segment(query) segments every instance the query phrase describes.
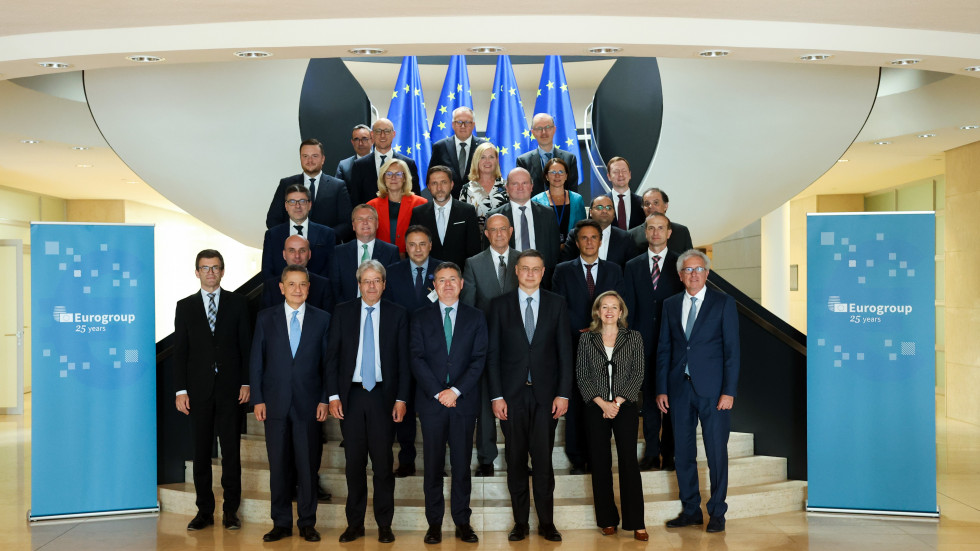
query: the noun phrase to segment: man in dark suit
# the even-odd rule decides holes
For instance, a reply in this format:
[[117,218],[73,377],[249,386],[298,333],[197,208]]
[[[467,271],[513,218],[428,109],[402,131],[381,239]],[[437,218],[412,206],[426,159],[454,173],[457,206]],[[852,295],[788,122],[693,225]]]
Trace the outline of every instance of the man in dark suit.
[[[310,285],[307,303],[331,314],[334,305],[333,290],[329,278],[310,272]],[[283,247],[282,255],[286,265],[292,264],[307,267],[311,256],[309,242],[304,236],[294,235],[285,240]],[[285,300],[279,288],[279,277],[267,277],[263,284],[262,309],[281,304]]]
[[397,246],[375,239],[378,226],[378,212],[371,206],[362,204],[355,207],[352,214],[352,223],[355,239],[335,247],[329,269],[329,276],[334,289],[334,298],[337,303],[352,300],[358,296],[358,286],[355,276],[358,266],[363,262],[370,259],[378,260],[382,265],[390,265],[400,260]]
[[554,525],[553,510],[554,471],[551,458],[557,421],[567,410],[572,390],[573,371],[568,312],[564,298],[542,289],[540,285],[546,271],[543,257],[536,249],[522,252],[515,267],[519,282],[518,289],[493,299],[490,308],[489,324],[490,344],[487,365],[494,414],[500,420],[505,439],[508,490],[511,496],[515,525],[507,537],[511,541],[522,541],[529,533],[530,498],[528,484],[527,458],[530,453],[533,476],[534,501],[539,523],[538,532],[549,541],[561,541],[561,535]]
[[[512,291],[517,288],[518,283],[515,268],[520,253],[508,246],[513,230],[507,217],[500,214],[495,214],[487,217],[485,234],[490,245],[486,250],[470,258],[464,268],[464,284],[461,294],[461,299],[464,304],[475,306],[487,316],[493,298]],[[479,386],[481,393],[476,441],[478,464],[475,476],[493,476],[494,470],[493,463],[498,455],[496,443],[496,427],[497,421],[491,409],[488,379],[489,373],[485,369]]]
[[422,225],[429,229],[433,237],[432,244],[432,254],[436,257],[463,266],[468,258],[480,252],[481,244],[477,214],[473,206],[454,199],[451,194],[453,184],[451,179],[452,175],[448,167],[433,164],[429,167],[427,175],[427,188],[430,192],[433,200],[413,208],[410,225]]
[[340,420],[344,443],[348,497],[345,511],[348,525],[338,540],[346,544],[364,536],[364,519],[368,500],[366,472],[368,456],[372,463],[374,485],[373,500],[374,516],[379,528],[378,542],[391,543],[396,539],[391,529],[394,508],[394,487],[392,441],[395,423],[403,422],[408,399],[409,375],[408,315],[402,307],[381,298],[385,286],[386,270],[377,260],[369,260],[358,266],[356,274],[362,298],[336,305],[335,315],[344,322],[335,323],[330,331],[326,369],[326,380],[330,414]]
[[373,145],[373,135],[370,127],[364,124],[357,124],[352,131],[351,144],[354,148],[355,154],[339,162],[334,176],[347,184],[351,181],[353,162],[371,153]]
[[631,174],[629,163],[625,158],[616,156],[610,159],[607,164],[607,175],[613,189],[606,194],[613,201],[615,217],[614,224],[621,229],[625,231],[643,224],[645,217],[642,207],[642,200],[639,195],[633,193],[630,187]]
[[309,215],[311,202],[309,189],[301,184],[296,184],[287,188],[285,204],[289,214],[289,221],[272,227],[265,232],[262,257],[262,271],[266,278],[278,278],[286,266],[286,262],[279,253],[285,240],[292,235],[300,235],[308,240],[310,251],[310,263],[307,269],[322,276],[329,275],[329,265],[336,243],[334,229],[316,223],[310,220]]
[[267,215],[266,227],[270,228],[289,221],[288,208],[283,208],[287,190],[294,185],[303,185],[310,190],[311,209],[310,216],[313,222],[332,228],[339,242],[349,240],[351,236],[347,222],[352,205],[345,182],[322,172],[324,158],[323,145],[316,138],[302,141],[300,148],[300,155],[303,173],[281,179],[272,199]]
[[642,410],[644,438],[646,445],[643,457],[639,464],[641,470],[651,470],[655,469],[674,470],[674,436],[670,416],[661,412],[655,404],[657,394],[663,393],[663,389],[656,386],[656,362],[663,304],[666,299],[681,292],[684,288],[676,270],[677,254],[666,248],[671,232],[671,224],[665,215],[654,213],[648,217],[644,227],[649,240],[646,251],[626,264],[623,295],[628,311],[628,320],[631,328],[640,332],[643,339],[646,364],[642,388],[643,405]]
[[449,446],[452,482],[451,489],[451,515],[456,527],[456,537],[467,543],[476,543],[478,538],[470,524],[470,463],[476,418],[480,399],[479,382],[484,369],[488,338],[485,319],[482,311],[459,302],[460,291],[464,284],[460,268],[452,262],[439,264],[435,271],[435,289],[438,299],[436,303],[422,308],[413,317],[411,327],[411,368],[417,384],[416,403],[423,433],[425,514],[429,527],[424,539],[425,543],[441,543],[441,528],[444,516],[443,477],[446,446]]
[[[560,245],[559,231],[556,219],[550,208],[530,200],[531,194],[531,179],[527,170],[519,167],[509,171],[506,187],[510,201],[494,210],[488,214],[503,214],[509,219],[514,231],[511,239],[510,246],[522,252],[528,249],[537,250],[543,257],[547,273],[551,274],[558,260]],[[546,287],[550,285],[550,276],[546,281]]]
[[454,136],[442,139],[433,144],[430,166],[444,166],[450,168],[451,194],[453,199],[459,199],[462,188],[469,180],[468,176],[472,165],[473,154],[476,147],[486,141],[474,136],[475,126],[473,112],[469,107],[462,106],[455,109],[452,114]]
[[[613,202],[607,195],[601,195],[594,198],[590,206],[589,218],[599,223],[601,230],[601,244],[598,254],[600,259],[612,262],[623,268],[628,261],[637,255],[634,243],[629,233],[612,224],[615,218]],[[569,234],[559,257],[564,261],[571,260],[577,257],[579,253],[574,228]]]
[[248,402],[250,395],[248,361],[250,334],[247,302],[242,296],[219,288],[225,266],[219,251],[207,249],[197,254],[194,273],[201,283],[201,289],[177,303],[175,315],[174,352],[176,407],[183,414],[190,415],[194,442],[193,474],[198,512],[187,528],[191,532],[214,524],[215,501],[212,489],[211,457],[215,432],[219,438],[222,460],[221,484],[224,491],[222,524],[226,529],[237,530],[242,525],[237,513],[241,500],[240,452],[241,404]]
[[[666,214],[669,205],[667,193],[658,188],[649,188],[642,194],[642,207],[645,215],[649,216],[655,212]],[[689,229],[681,224],[671,221],[670,225],[671,229],[670,237],[667,242],[667,248],[678,255],[694,247]],[[631,229],[629,232],[639,252],[645,251],[648,245],[644,225]]]
[[657,355],[657,403],[663,413],[671,412],[676,442],[676,468],[682,512],[665,524],[670,528],[701,524],[703,520],[700,505],[696,444],[698,421],[700,422],[709,471],[710,497],[707,503],[709,518],[706,532],[721,532],[725,530],[726,499],[728,479],[727,445],[729,438],[732,409],[737,386],[740,364],[740,349],[738,317],[735,301],[730,295],[705,288],[710,262],[705,254],[693,249],[680,255],[678,262],[680,275],[686,291],[669,298],[664,302]]
[[[275,527],[262,538],[267,542],[277,541],[292,534],[292,489],[295,482],[299,533],[308,542],[320,541],[320,536],[315,528],[317,500],[315,485],[322,449],[319,422],[326,420],[328,408],[323,373],[327,350],[327,332],[331,318],[330,314],[306,304],[309,286],[308,271],[302,266],[290,265],[283,271],[280,288],[285,297],[285,304],[259,311],[251,351],[250,368],[253,385],[251,398],[256,420],[265,422],[265,434],[270,472],[271,514]],[[295,479],[290,474],[290,463],[295,464]]]
[[[532,119],[532,132],[539,148],[520,155],[516,161],[517,167],[523,168],[529,172],[533,186],[531,194],[536,195],[548,189],[544,173],[544,166],[551,158],[556,157],[564,161],[568,167],[568,172],[565,187],[568,191],[574,192],[578,191],[579,176],[577,172],[577,156],[569,151],[565,151],[559,148],[567,144],[554,144],[553,139],[556,131],[553,117],[546,113],[537,113]],[[570,147],[577,148],[577,143]]]
[[[569,313],[572,360],[576,359],[579,336],[591,325],[593,298],[607,291],[622,292],[622,271],[619,265],[599,258],[599,251],[603,237],[599,223],[594,220],[580,220],[574,227],[580,257],[557,265],[554,272],[552,290],[565,298]],[[565,424],[565,452],[572,465],[571,475],[585,474],[589,469],[587,442],[583,412],[585,402],[579,393],[577,379],[573,378],[572,392]]]
[[377,197],[378,189],[378,179],[381,167],[393,158],[400,159],[408,165],[412,180],[412,190],[417,195],[421,193],[420,183],[417,168],[413,159],[392,150],[392,145],[395,135],[394,127],[390,120],[381,117],[373,124],[372,131],[374,139],[374,152],[353,162],[351,177],[347,184],[351,199],[354,204],[366,203],[370,200]]

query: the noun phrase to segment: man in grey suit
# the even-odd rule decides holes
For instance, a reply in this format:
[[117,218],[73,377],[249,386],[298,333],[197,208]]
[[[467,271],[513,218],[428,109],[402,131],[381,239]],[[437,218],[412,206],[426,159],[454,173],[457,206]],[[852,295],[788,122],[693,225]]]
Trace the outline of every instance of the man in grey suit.
[[[509,243],[513,230],[508,218],[500,214],[494,214],[487,219],[485,233],[490,245],[488,249],[468,259],[464,269],[464,285],[460,296],[464,304],[475,306],[487,314],[491,300],[500,295],[514,290],[518,284],[515,268],[519,252],[509,247]],[[474,476],[493,476],[493,462],[499,453],[496,444],[496,419],[491,410],[486,370],[485,370],[480,383],[480,410],[478,415],[477,446],[478,467]]]
[[511,170],[508,175],[506,188],[510,201],[494,210],[489,214],[503,214],[509,219],[514,229],[510,242],[510,246],[522,252],[528,249],[537,250],[543,257],[546,271],[549,275],[545,280],[545,288],[550,288],[550,277],[557,263],[560,249],[560,236],[555,214],[549,207],[530,201],[531,193],[531,176],[527,170],[518,167]]
[[[642,194],[642,208],[647,218],[656,212],[665,216],[669,205],[667,193],[659,188],[650,188]],[[692,239],[688,228],[671,220],[670,225],[671,230],[670,237],[667,242],[667,249],[679,255],[684,252],[693,248]],[[637,254],[642,254],[648,248],[648,241],[646,235],[645,224],[631,229],[629,232],[637,249]]]
[[[554,119],[549,113],[537,113],[532,119],[532,132],[539,148],[520,155],[516,162],[517,166],[529,171],[533,185],[532,196],[547,190],[544,174],[544,165],[552,158],[556,157],[564,161],[568,167],[568,172],[565,187],[569,192],[578,192],[579,176],[577,170],[577,158],[575,154],[560,149],[563,144],[554,144],[553,139],[556,131]],[[571,147],[577,148],[577,144],[573,144]]]
[[334,176],[344,181],[349,187],[351,178],[353,162],[371,153],[373,146],[373,135],[370,127],[364,124],[357,124],[352,131],[351,143],[356,154],[339,162]]

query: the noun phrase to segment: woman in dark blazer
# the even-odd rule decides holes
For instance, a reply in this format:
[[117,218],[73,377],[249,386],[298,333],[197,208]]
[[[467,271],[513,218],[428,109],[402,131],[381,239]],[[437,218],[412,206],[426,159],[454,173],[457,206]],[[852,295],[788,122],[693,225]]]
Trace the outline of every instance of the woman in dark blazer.
[[645,367],[643,341],[639,332],[627,329],[627,309],[621,296],[614,291],[607,291],[596,297],[592,309],[592,322],[588,330],[581,335],[578,345],[576,372],[580,392],[587,404],[583,416],[589,443],[590,462],[592,467],[592,486],[596,520],[604,535],[615,535],[620,519],[613,493],[610,436],[614,434],[618,453],[623,530],[634,530],[634,539],[647,542],[649,536],[645,529],[642,481],[636,454],[638,423],[638,400]]
[[398,158],[388,161],[381,169],[378,180],[378,197],[367,202],[378,211],[378,226],[376,238],[398,246],[400,255],[403,259],[406,254],[405,233],[408,227],[414,207],[427,203],[426,199],[413,193],[413,185],[411,173],[407,164]]

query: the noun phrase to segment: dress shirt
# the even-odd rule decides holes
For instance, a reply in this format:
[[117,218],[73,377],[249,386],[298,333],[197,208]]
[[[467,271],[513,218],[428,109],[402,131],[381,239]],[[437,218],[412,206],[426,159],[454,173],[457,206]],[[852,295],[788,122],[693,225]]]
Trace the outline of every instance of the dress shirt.
[[[283,305],[285,310],[287,327],[287,335],[290,335],[290,325],[294,309],[291,308],[288,303],[284,302]],[[301,331],[304,320],[305,314],[305,302],[296,310],[294,310],[299,312],[297,316]]]
[[[382,373],[380,363],[380,335],[379,331],[380,321],[380,301],[373,305],[374,309],[372,313],[372,324],[374,336],[375,350],[375,379],[377,383],[382,383]],[[353,383],[362,383],[361,369],[363,354],[363,335],[360,335],[358,343],[358,350],[355,362],[355,368],[352,380]],[[362,299],[361,304],[361,312],[359,326],[362,332],[367,316],[367,310],[368,306]]]
[[[450,197],[446,204],[441,206],[433,199],[433,205],[436,222],[436,235],[433,237],[438,240],[440,239],[438,232],[439,210],[444,208],[445,235],[448,235],[448,231],[450,227],[450,221],[452,202],[452,198]],[[444,243],[444,237],[440,242],[440,243]]]
[[531,302],[531,307],[534,315],[535,331],[540,322],[539,310],[540,300],[540,288],[536,289],[533,294],[529,295],[522,289],[518,286],[519,309],[521,314],[522,322],[526,323],[525,317],[527,305],[527,300],[529,297],[533,299]]
[[[428,259],[425,260],[423,264],[419,265],[414,262],[415,261],[410,260],[411,271],[412,281],[413,285],[418,274],[416,269],[421,268],[422,270],[423,287],[426,280]],[[453,317],[456,315],[453,313]]]
[[[649,270],[652,274],[654,260],[658,263],[659,272],[662,274],[664,271],[664,264],[667,251],[666,247],[659,253],[655,253],[648,249],[647,248]],[[703,297],[703,293],[699,298],[699,304]],[[690,302],[688,299],[688,307]]]
[[[692,295],[685,291],[682,306],[681,328],[683,329],[687,326],[687,322],[690,309]],[[697,297],[695,316],[695,324],[697,317],[700,313],[703,306],[703,302],[706,294],[706,284],[697,294],[692,296]]]
[[611,224],[601,231],[601,238],[600,245],[598,253],[598,257],[603,260],[608,260],[608,250],[610,245],[611,239],[611,229],[612,225]]
[[[471,155],[473,150],[473,141],[474,139],[472,135],[469,139],[464,142],[459,140],[454,133],[455,150],[454,154],[457,162],[460,151],[460,144],[466,143],[466,154],[468,158]],[[468,175],[463,174],[463,177],[468,180]],[[460,170],[465,170],[465,166]]]
[[[202,288],[201,293],[204,305],[204,309],[206,314],[210,305],[210,299],[208,296],[208,292]],[[220,296],[220,287],[214,291],[214,299],[216,312],[219,306]],[[187,389],[183,389],[176,392],[176,396],[187,394]],[[241,385],[244,387],[248,387],[248,385]]]
[[[590,264],[585,258],[580,256],[579,258],[581,263],[582,271],[584,279],[587,281],[589,271],[586,264]],[[592,266],[591,271],[594,281],[598,280],[599,259],[598,258],[592,262]]]
[[[372,239],[368,242],[362,242],[356,238],[355,241],[357,244],[356,251],[356,255],[355,255],[357,266],[361,265],[360,264],[360,260],[363,254],[363,245],[368,245],[367,252],[368,259],[373,259],[373,251],[375,243],[375,239]],[[361,296],[359,286],[356,294],[357,298]]]
[[384,165],[381,161],[381,156],[384,155],[385,159],[384,163],[388,162],[395,158],[393,149],[389,149],[389,151],[385,153],[378,152],[377,150],[374,150],[374,158],[376,167],[376,171],[379,177],[381,174],[381,167]]
[[[441,319],[445,318],[446,307],[449,307],[453,309],[449,314],[450,320],[453,330],[453,334],[455,334],[456,317],[459,307],[459,303],[458,299],[453,305],[448,305],[439,300],[439,310],[441,315]],[[459,397],[462,393],[455,387],[450,387],[451,390]],[[434,396],[438,400],[438,394]]]
[[289,221],[289,236],[298,235],[298,231],[295,226],[298,225],[302,226],[303,230],[302,236],[308,240],[309,240],[309,216],[304,221],[298,224],[290,218]]
[[546,156],[546,154],[551,153],[553,158],[555,157],[554,152],[554,147],[550,150],[546,151],[539,146],[537,149],[537,153],[538,153],[542,168],[546,165],[549,159]]
[[520,241],[521,231],[520,227],[522,214],[521,207],[526,207],[525,211],[528,223],[529,237],[531,242],[529,248],[537,249],[536,244],[535,228],[533,214],[532,202],[530,200],[522,205],[510,200],[512,211],[514,232],[513,236],[518,247],[523,245]]
[[[322,179],[323,172],[321,171],[314,176],[312,176],[307,173],[303,172],[303,185],[309,189],[311,188],[310,180],[312,177],[315,181],[315,190],[319,191],[320,184]],[[314,189],[311,189],[311,201],[315,201],[316,197],[313,193]]]
[[619,195],[623,193],[622,201],[624,204],[625,212],[627,220],[627,228],[631,215],[632,201],[631,197],[633,192],[627,187],[625,191],[621,192],[613,188],[611,191],[612,197],[614,204],[614,212],[618,213],[620,199]]

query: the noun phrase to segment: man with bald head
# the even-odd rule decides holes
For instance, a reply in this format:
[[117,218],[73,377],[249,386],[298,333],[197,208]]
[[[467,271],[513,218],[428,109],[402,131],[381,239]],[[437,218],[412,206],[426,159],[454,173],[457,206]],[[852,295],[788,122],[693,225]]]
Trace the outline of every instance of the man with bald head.
[[571,192],[578,192],[579,176],[577,170],[577,156],[571,151],[577,151],[579,144],[555,144],[553,141],[556,130],[554,118],[549,113],[537,113],[532,119],[532,132],[539,147],[520,156],[516,162],[517,166],[526,169],[530,174],[533,186],[532,196],[542,192],[548,189],[544,174],[544,166],[551,159],[556,157],[564,161],[568,167],[568,173],[565,188]]
[[348,184],[352,204],[356,205],[365,203],[377,197],[378,189],[378,178],[382,165],[393,158],[401,160],[408,165],[412,180],[413,192],[418,195],[421,191],[417,168],[413,159],[392,150],[392,146],[396,133],[392,122],[385,118],[379,118],[372,126],[372,135],[374,139],[374,149],[373,154],[369,154],[354,161],[351,172],[351,178]]
[[[329,278],[310,271],[309,276],[310,282],[307,303],[332,314],[334,303],[333,290]],[[304,236],[294,235],[286,239],[283,245],[282,256],[286,265],[296,265],[307,267],[312,255],[309,242]],[[267,277],[263,285],[262,308],[278,305],[284,303],[284,297],[279,288],[280,277]]]
[[452,189],[451,194],[454,199],[458,199],[463,186],[467,183],[475,148],[486,141],[475,136],[475,123],[472,109],[462,105],[453,111],[452,127],[454,135],[435,142],[432,147],[432,154],[429,166],[445,166],[451,169]]
[[[511,170],[508,174],[506,188],[510,201],[494,210],[488,214],[502,214],[507,217],[514,230],[509,243],[511,247],[521,252],[530,249],[536,250],[542,255],[547,275],[543,281],[550,283],[552,272],[558,260],[560,245],[560,235],[555,215],[549,207],[530,201],[532,185],[530,173],[526,169],[518,167]],[[544,287],[550,288],[549,284]]]

